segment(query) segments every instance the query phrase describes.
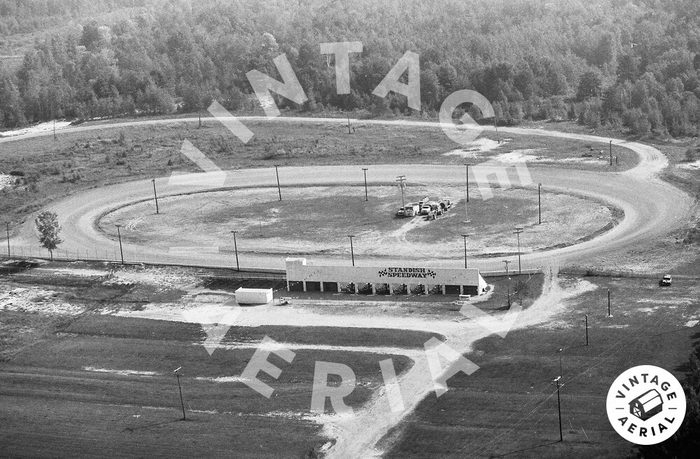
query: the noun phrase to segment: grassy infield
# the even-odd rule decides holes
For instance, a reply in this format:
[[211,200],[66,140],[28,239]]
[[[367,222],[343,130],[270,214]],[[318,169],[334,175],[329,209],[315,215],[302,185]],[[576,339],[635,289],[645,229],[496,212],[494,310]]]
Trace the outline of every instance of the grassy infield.
[[[455,149],[456,145],[437,128],[402,128],[394,126],[358,126],[354,134],[348,135],[343,125],[315,123],[301,124],[266,122],[246,123],[256,135],[250,142],[244,145],[217,122],[209,120],[199,129],[196,123],[173,122],[166,125],[135,127],[59,135],[55,141],[51,135],[18,142],[0,143],[3,173],[20,172],[28,184],[27,188],[0,191],[0,214],[8,216],[15,223],[54,200],[77,190],[143,178],[166,176],[175,171],[195,171],[196,167],[180,153],[183,140],[188,139],[222,169],[313,164],[322,165],[337,164],[420,163],[461,165],[465,160],[456,156],[442,156],[442,153]],[[559,158],[578,157],[587,150],[588,144],[560,139],[521,136],[497,150],[500,154],[514,149],[541,148],[549,149],[536,153]],[[630,152],[619,150],[620,162],[616,169],[623,170],[633,165],[635,158]],[[587,166],[605,170],[609,167]],[[570,164],[566,167],[584,167]]]
[[[3,321],[15,321],[40,330],[36,340],[17,353],[7,353],[0,376],[0,414],[2,455],[73,455],[111,451],[118,454],[281,456],[299,457],[324,442],[317,425],[296,417],[268,416],[269,412],[302,412],[308,409],[314,360],[340,361],[352,366],[358,378],[358,387],[346,401],[355,406],[361,405],[381,382],[377,362],[387,356],[353,353],[299,352],[291,366],[273,356],[269,359],[284,370],[278,381],[267,379],[277,391],[268,401],[239,383],[216,384],[185,377],[184,393],[189,409],[218,411],[190,413],[191,422],[177,422],[179,409],[172,369],[183,364],[190,375],[226,376],[239,374],[251,352],[218,350],[210,358],[202,347],[191,345],[203,338],[199,327],[183,324],[86,316],[71,323],[49,321],[41,326],[20,313],[2,314]],[[693,329],[682,327],[690,309],[697,308],[697,291],[692,280],[678,280],[672,290],[659,290],[653,279],[592,279],[601,289],[578,298],[558,317],[562,323],[558,328],[534,328],[480,341],[469,357],[482,367],[471,376],[457,375],[449,381],[450,391],[439,399],[431,396],[384,441],[392,441],[391,457],[451,455],[455,457],[500,455],[519,456],[620,456],[632,447],[615,435],[605,418],[604,401],[610,382],[624,369],[637,364],[658,364],[679,374],[693,338]],[[18,218],[75,187],[97,186],[110,181],[167,173],[170,168],[187,168],[177,153],[180,139],[170,139],[171,130],[164,128],[131,129],[126,143],[98,141],[95,134],[60,136],[53,150],[51,138],[0,146],[11,168],[41,173],[40,186],[26,193],[6,192],[1,200],[3,213],[10,211]],[[197,139],[203,151],[219,142],[215,159],[223,168],[298,163],[303,159],[315,163],[461,161],[425,153],[431,149],[446,151],[444,136],[422,133],[403,134],[376,127],[366,129],[377,136],[349,136],[338,143],[339,127],[279,127],[285,131],[255,129],[258,140],[249,147],[233,146],[219,128],[185,128],[182,137]],[[361,338],[349,331],[269,329],[249,331],[252,340],[264,333],[299,342],[353,343],[421,346],[427,335],[410,333],[363,332]],[[550,380],[559,373],[556,349],[564,347],[562,405],[565,443],[558,443],[556,401]],[[81,371],[84,366],[155,371],[163,374],[150,377],[125,376]],[[606,318],[603,290],[609,285],[614,291],[614,318]],[[582,316],[589,312],[590,346],[583,346]],[[636,302],[652,298],[661,307],[650,313],[639,313],[638,308],[658,305]],[[393,356],[398,373],[411,365],[405,358]],[[668,298],[692,297],[692,305],[672,305]],[[286,152],[268,151],[268,145],[278,145],[282,135]],[[527,139],[523,149],[552,139]],[[60,179],[74,173],[80,176],[74,184]]]

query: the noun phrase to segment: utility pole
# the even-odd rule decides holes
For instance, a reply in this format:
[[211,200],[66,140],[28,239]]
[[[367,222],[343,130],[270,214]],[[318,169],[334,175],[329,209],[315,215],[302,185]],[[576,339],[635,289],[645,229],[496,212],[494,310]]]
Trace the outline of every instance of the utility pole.
[[231,231],[232,235],[233,233],[234,241],[234,247],[236,262],[236,270],[240,272],[240,268],[238,255],[237,244],[236,235],[238,231],[236,230]]
[[9,258],[11,256],[10,237],[10,223],[8,222],[6,222],[6,226],[7,244],[7,252]]
[[120,231],[121,224],[116,224],[117,229],[118,233],[119,246],[120,250],[121,262],[122,266],[124,263],[124,259],[122,243]]
[[609,165],[611,166],[613,165],[612,148],[612,140],[610,140],[609,143],[609,152],[610,156]]
[[406,177],[403,175],[398,175],[396,181],[398,182],[400,190],[401,190],[402,198],[402,208],[405,208],[405,201],[404,192],[406,185]]
[[559,348],[557,352],[558,352],[559,356],[559,370],[560,368],[559,376],[563,377],[562,354],[563,355],[564,348]]
[[279,165],[274,165],[276,173],[277,185],[278,189],[279,201],[282,201],[281,189],[280,185],[280,181],[279,177],[278,168]]
[[174,374],[176,375],[178,386],[181,405],[183,416],[182,421],[186,420],[186,415],[183,398],[181,386],[180,381],[180,375],[181,377],[180,371],[182,367],[178,367],[175,371],[174,369]]
[[498,143],[500,144],[500,138],[498,134],[498,119],[496,115],[494,115],[494,126]]
[[561,376],[556,377],[553,382],[557,383],[556,384],[557,390],[558,414],[559,422],[559,431],[560,437],[559,442],[563,442],[562,424],[561,421],[561,413],[560,392],[560,386]]
[[608,313],[608,317],[611,317],[611,293],[609,287],[607,290],[607,301]]
[[347,113],[347,120],[348,134],[351,134],[351,127],[350,122],[349,113]]
[[201,128],[202,126],[201,115],[201,111],[199,111],[198,114],[198,127]]
[[362,168],[364,176],[364,180],[365,196],[365,201],[368,201],[368,197],[367,178],[367,172],[368,168]]
[[156,189],[156,182],[154,177],[152,180],[153,186],[154,198],[156,210],[156,214],[159,214],[159,210],[158,199]]
[[588,316],[589,315],[585,314],[585,334],[586,344],[584,345],[588,346],[589,345],[588,330]]
[[466,199],[467,204],[469,201],[469,163],[465,163],[465,181]]
[[538,224],[541,224],[541,190],[542,184],[540,183],[538,183]]
[[507,294],[507,300],[508,308],[512,307],[511,306],[510,295],[510,282],[509,271],[508,266],[511,261],[509,260],[503,260],[504,263],[506,268],[506,276],[508,277]]
[[518,252],[518,273],[520,276],[521,272],[521,258],[520,239],[520,235],[523,231],[523,227],[516,227],[514,232],[517,236]]
[[352,235],[348,235],[348,236],[350,240],[351,255],[352,265],[354,268],[355,264],[354,253],[353,238],[356,236]]
[[467,237],[470,235],[466,234],[462,234],[461,236],[463,237],[464,243],[464,268],[466,269],[468,268],[467,261],[467,245],[466,243]]

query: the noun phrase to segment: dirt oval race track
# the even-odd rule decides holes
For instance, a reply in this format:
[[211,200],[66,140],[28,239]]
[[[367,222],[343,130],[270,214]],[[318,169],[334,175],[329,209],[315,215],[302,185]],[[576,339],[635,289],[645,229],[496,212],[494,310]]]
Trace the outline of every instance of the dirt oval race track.
[[[593,239],[566,247],[540,252],[530,252],[527,247],[522,247],[522,269],[582,262],[593,257],[621,250],[653,240],[681,226],[691,215],[693,202],[690,196],[658,178],[658,173],[668,165],[668,161],[660,151],[648,145],[620,140],[612,140],[613,145],[633,150],[639,157],[639,164],[632,169],[619,173],[609,172],[605,173],[559,168],[527,166],[532,179],[531,188],[542,182],[548,189],[586,196],[612,204],[624,211],[624,219],[611,230]],[[140,201],[152,199],[153,190],[151,180],[140,180],[81,192],[54,203],[49,207],[59,215],[64,241],[60,248],[68,253],[114,253],[117,242],[96,229],[96,221],[111,210]],[[168,176],[156,179],[159,197],[226,188],[276,186],[275,168],[263,168],[192,174],[173,180]],[[166,251],[142,245],[129,244],[123,247],[125,261],[153,262],[222,267],[232,267],[232,254],[219,252],[210,248],[179,251]],[[279,167],[280,180],[284,186],[343,185],[362,185],[362,175],[357,172],[362,165]],[[413,182],[436,184],[460,184],[464,181],[463,169],[444,165],[422,165],[419,169],[409,165],[371,165],[372,172],[368,177],[369,185],[392,183],[398,173],[409,170]],[[358,260],[359,265],[390,264],[400,266],[419,263],[437,266],[462,266],[461,254],[455,254],[454,260],[433,261],[428,257],[421,256],[372,259],[364,258]],[[285,256],[240,252],[241,268],[283,269]],[[537,135],[607,143],[609,138],[536,129],[500,128],[501,132],[519,135]],[[123,127],[131,125],[171,124],[175,122],[198,122],[197,118],[153,120],[67,128],[64,133]],[[33,229],[33,219],[28,219],[19,236],[11,241],[14,247],[41,253]],[[502,270],[504,258],[513,260],[512,256],[484,259],[472,258],[469,265],[487,271]],[[347,123],[345,119],[305,118],[272,118],[268,122],[309,123]],[[366,124],[432,127],[439,128],[439,124],[430,122],[361,120]],[[340,263],[341,257],[309,256],[309,263]],[[506,167],[512,184],[518,185],[518,176],[514,167]],[[481,165],[485,172],[503,170],[503,166]],[[38,136],[34,135],[0,139],[4,143]],[[238,117],[240,121],[268,119],[264,117]]]

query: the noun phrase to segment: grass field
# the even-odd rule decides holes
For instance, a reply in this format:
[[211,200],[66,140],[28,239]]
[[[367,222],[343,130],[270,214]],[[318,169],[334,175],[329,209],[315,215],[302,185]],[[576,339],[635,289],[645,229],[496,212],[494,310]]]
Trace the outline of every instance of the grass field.
[[594,201],[561,193],[543,192],[542,201],[543,225],[537,225],[537,191],[528,189],[499,189],[494,191],[495,200],[471,199],[468,211],[469,223],[465,224],[463,190],[458,187],[439,187],[418,184],[410,186],[405,202],[419,201],[427,195],[437,200],[449,196],[455,206],[442,217],[428,223],[424,217],[404,218],[395,217],[396,209],[401,206],[401,197],[395,186],[369,187],[369,200],[365,202],[363,187],[314,187],[285,189],[286,200],[279,201],[273,189],[251,188],[190,194],[160,199],[161,214],[153,214],[151,202],[143,202],[120,208],[104,216],[99,223],[100,229],[116,239],[116,223],[123,225],[121,232],[124,241],[158,247],[167,251],[169,247],[204,247],[219,246],[220,250],[233,251],[229,228],[239,228],[239,250],[243,252],[301,254],[349,254],[349,248],[337,235],[356,234],[356,255],[395,256],[399,254],[428,254],[436,258],[452,258],[462,248],[462,240],[459,236],[467,227],[470,234],[468,252],[473,255],[515,252],[511,221],[520,222],[529,229],[522,239],[523,246],[534,251],[556,246],[566,246],[612,227],[620,212]]
[[[278,380],[260,372],[258,377],[276,390],[269,400],[239,381],[219,382],[241,374],[256,349],[218,349],[210,357],[200,344],[203,332],[200,325],[89,315],[80,318],[22,349],[0,364],[0,396],[3,408],[0,413],[3,428],[0,434],[0,454],[22,456],[76,454],[99,455],[108,449],[118,455],[198,455],[279,456],[300,457],[328,441],[320,433],[320,426],[309,413],[314,365],[318,361],[343,363],[353,369],[357,379],[356,389],[343,400],[350,406],[357,407],[365,403],[381,382],[378,361],[391,357],[398,375],[407,370],[413,362],[405,356],[326,350],[297,350],[291,365],[273,354],[267,359],[283,370]],[[316,337],[327,336],[330,342],[358,343],[389,342],[396,337],[381,331],[285,330],[283,326],[267,330],[231,330],[231,339],[256,340],[265,333],[293,342],[312,342]],[[181,424],[177,386],[171,370],[181,366],[184,373],[182,383],[189,421]],[[398,344],[412,346],[422,343],[426,336],[403,332]]]
[[[440,457],[622,457],[630,453],[634,447],[617,436],[608,422],[605,410],[605,399],[610,384],[624,369],[641,364],[657,365],[669,370],[682,380],[691,345],[700,338],[697,326],[688,326],[688,321],[700,318],[698,311],[700,287],[693,280],[677,281],[672,289],[660,289],[654,279],[585,278],[599,287],[570,302],[556,320],[547,325],[510,333],[505,339],[490,337],[478,343],[468,357],[482,367],[471,376],[457,375],[449,381],[450,391],[438,399],[431,395],[422,402],[414,414],[383,441],[394,445],[387,457],[421,456],[426,451]],[[558,351],[561,347],[563,386],[561,396],[564,443],[559,443],[556,393],[552,381],[560,372]],[[607,318],[606,294],[608,286],[613,293],[613,318]],[[589,346],[585,346],[584,313],[589,317]]]

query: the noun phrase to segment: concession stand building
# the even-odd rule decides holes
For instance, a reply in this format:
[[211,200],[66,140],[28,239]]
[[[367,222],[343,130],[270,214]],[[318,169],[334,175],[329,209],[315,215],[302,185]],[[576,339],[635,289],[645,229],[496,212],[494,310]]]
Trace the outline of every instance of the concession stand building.
[[486,291],[487,286],[478,269],[448,268],[433,268],[425,266],[346,266],[308,265],[305,258],[286,258],[286,278],[288,291],[309,291],[332,292],[353,291],[357,293],[364,291],[375,294],[379,292],[388,293],[420,291],[427,294],[431,292],[446,294],[460,294],[479,295]]

